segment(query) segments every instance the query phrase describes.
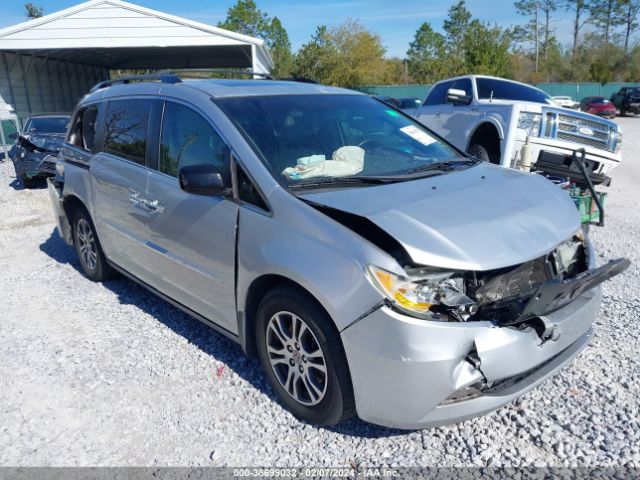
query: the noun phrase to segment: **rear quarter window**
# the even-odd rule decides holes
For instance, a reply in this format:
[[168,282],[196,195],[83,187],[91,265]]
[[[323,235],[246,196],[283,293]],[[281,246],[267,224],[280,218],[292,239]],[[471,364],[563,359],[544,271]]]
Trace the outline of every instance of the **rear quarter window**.
[[145,164],[148,128],[152,101],[142,99],[124,99],[122,100],[109,100],[107,107],[107,111],[105,115],[103,149],[107,153],[125,158],[141,165]]

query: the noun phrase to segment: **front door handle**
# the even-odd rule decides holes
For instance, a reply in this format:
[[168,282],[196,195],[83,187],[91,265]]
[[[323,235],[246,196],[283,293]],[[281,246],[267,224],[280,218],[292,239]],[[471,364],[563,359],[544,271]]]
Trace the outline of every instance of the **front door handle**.
[[143,202],[143,200],[141,197],[139,192],[131,191],[130,190],[129,196],[129,200],[134,206],[141,207]]
[[164,210],[165,207],[156,199],[157,200],[142,200],[142,204],[144,208],[148,210],[150,213],[157,214],[161,214]]

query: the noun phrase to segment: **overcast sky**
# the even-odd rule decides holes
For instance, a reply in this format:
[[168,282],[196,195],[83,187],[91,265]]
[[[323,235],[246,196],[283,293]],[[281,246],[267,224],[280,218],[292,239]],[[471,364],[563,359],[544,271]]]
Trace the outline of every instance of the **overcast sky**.
[[[404,56],[417,29],[423,21],[429,21],[435,29],[440,29],[449,7],[453,4],[454,0],[332,0],[326,1],[294,0],[256,0],[258,7],[272,16],[278,16],[287,30],[294,50],[298,48],[309,39],[319,24],[331,25],[339,23],[348,18],[358,19],[371,30],[381,35],[388,56]],[[132,3],[198,21],[215,25],[225,17],[227,10],[236,0],[137,0]],[[467,6],[475,17],[505,26],[510,26],[525,20],[516,14],[512,0],[467,0]],[[0,0],[3,4],[0,27],[8,26],[25,20],[23,0]],[[558,38],[564,45],[570,41],[570,20],[565,12],[559,10],[554,26]],[[72,6],[81,2],[69,0],[31,0],[37,5],[42,5],[46,14]]]

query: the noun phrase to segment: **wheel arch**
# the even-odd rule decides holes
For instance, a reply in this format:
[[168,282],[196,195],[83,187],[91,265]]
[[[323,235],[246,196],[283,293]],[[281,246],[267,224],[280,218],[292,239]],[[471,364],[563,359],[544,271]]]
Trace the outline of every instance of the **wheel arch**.
[[[249,285],[244,296],[239,303],[239,308],[240,312],[238,320],[239,324],[240,342],[245,353],[250,357],[257,357],[255,330],[256,319],[259,306],[263,298],[273,289],[284,286],[294,289],[308,297],[331,318],[330,314],[320,300],[310,291],[298,282],[288,277],[278,274],[264,274],[252,280]],[[332,327],[337,329],[336,325],[332,322]]]
[[[478,143],[484,146],[492,157],[492,163],[500,163],[501,153],[502,150],[501,143],[504,138],[504,132],[501,125],[493,118],[484,119],[484,120],[474,127],[466,146],[466,151],[469,151],[470,147],[475,143]],[[478,140],[482,138],[482,142]]]
[[88,215],[92,222],[94,222],[89,210],[82,200],[77,196],[73,194],[66,196],[63,200],[62,206],[69,225],[73,228],[72,224],[76,213],[80,210],[84,210]]

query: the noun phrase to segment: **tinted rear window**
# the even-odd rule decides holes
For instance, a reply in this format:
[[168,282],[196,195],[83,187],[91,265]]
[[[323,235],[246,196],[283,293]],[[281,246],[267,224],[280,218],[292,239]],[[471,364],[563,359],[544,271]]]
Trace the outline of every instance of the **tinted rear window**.
[[115,100],[109,101],[104,125],[104,151],[127,159],[143,165],[145,164],[146,141],[151,105],[151,100],[131,99],[125,100]]
[[499,99],[521,101],[525,101],[548,104],[553,104],[551,98],[545,93],[535,88],[525,85],[496,79],[484,78],[477,78],[478,99]]

